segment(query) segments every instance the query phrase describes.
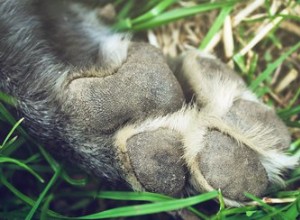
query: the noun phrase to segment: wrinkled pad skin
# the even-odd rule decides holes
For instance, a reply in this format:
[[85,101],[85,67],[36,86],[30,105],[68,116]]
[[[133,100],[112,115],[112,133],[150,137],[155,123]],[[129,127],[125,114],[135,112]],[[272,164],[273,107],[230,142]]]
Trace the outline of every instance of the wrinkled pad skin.
[[182,91],[178,83],[166,63],[164,58],[159,50],[145,43],[132,43],[129,49],[127,59],[117,72],[112,75],[101,78],[94,77],[92,78],[79,78],[71,82],[70,89],[74,99],[71,100],[70,105],[78,106],[75,115],[71,118],[75,123],[79,123],[84,127],[89,127],[94,134],[105,133],[111,133],[126,122],[132,122],[146,118],[149,115],[161,115],[176,111],[181,107],[184,99]]
[[181,158],[182,156],[182,144],[180,141],[180,135],[176,132],[165,129],[157,129],[159,130],[140,133],[128,139],[127,144],[128,154],[137,178],[143,187],[148,191],[166,194],[175,196],[181,194],[185,184],[185,170],[183,162]]
[[212,130],[207,133],[205,145],[198,155],[199,164],[199,168],[207,181],[216,189],[220,188],[224,196],[227,198],[239,201],[244,201],[247,199],[244,195],[245,189],[249,193],[259,196],[263,195],[268,185],[268,180],[266,172],[259,159],[254,151],[241,144],[239,144],[232,138],[223,134],[216,130]]

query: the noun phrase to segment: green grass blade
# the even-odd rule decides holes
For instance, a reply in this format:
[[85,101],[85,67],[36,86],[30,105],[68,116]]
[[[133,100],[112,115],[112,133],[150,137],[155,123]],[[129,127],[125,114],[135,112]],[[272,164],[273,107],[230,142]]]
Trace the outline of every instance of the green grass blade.
[[21,136],[22,137],[17,137],[15,140],[14,138],[8,141],[8,144],[7,142],[6,147],[2,148],[0,151],[2,155],[9,156],[14,152],[26,142],[26,139]]
[[299,87],[297,91],[291,100],[290,101],[287,108],[291,108],[299,99],[300,95],[300,89]]
[[45,202],[42,207],[41,210],[40,220],[47,220],[48,214],[50,210],[49,211],[49,206],[54,197],[53,194],[50,194],[45,200]]
[[296,197],[300,196],[300,190],[296,190],[298,191],[285,191],[279,192],[275,195],[280,198],[289,197]]
[[237,65],[243,74],[245,74],[247,72],[247,68],[245,64],[245,61],[244,56],[240,55],[241,54],[237,54],[233,56],[233,59],[234,61]]
[[37,210],[40,205],[42,201],[43,200],[50,189],[54,184],[57,180],[60,175],[61,171],[62,170],[57,170],[45,188],[39,196],[39,197],[30,211],[27,216],[25,220],[31,220],[33,216]]
[[[158,202],[170,200],[175,200],[174,198],[164,195],[155,193],[147,192],[122,192],[106,191],[102,191],[96,195],[96,198],[109,199],[117,200],[134,201],[141,201]],[[202,219],[210,219],[207,216],[195,209],[191,207],[186,208]]]
[[17,122],[15,124],[9,132],[5,139],[4,140],[1,146],[0,145],[0,149],[5,146],[8,141],[14,132],[17,128],[24,120],[24,118],[22,118]]
[[162,0],[153,0],[149,1],[146,1],[146,2],[141,11],[144,11],[151,10],[151,8],[152,8],[160,2]]
[[17,122],[16,121],[12,115],[10,113],[1,102],[0,105],[0,114],[4,117],[6,121],[10,123],[12,125],[13,125]]
[[2,101],[7,104],[12,106],[16,106],[17,102],[16,99],[0,91],[0,101]]
[[253,91],[256,91],[260,84],[269,77],[280,64],[289,56],[294,52],[300,48],[300,42],[290,48],[287,52],[283,53],[279,58],[272,63],[268,65],[266,69],[251,83],[249,88]]
[[70,206],[68,206],[68,211],[73,211],[74,209],[74,211],[79,209],[87,207],[91,202],[92,199],[88,198],[83,198],[79,200],[74,204],[73,204]]
[[222,1],[224,2],[205,3],[190,7],[182,8],[175,9],[164,13],[155,17],[152,19],[134,26],[131,28],[134,30],[142,30],[151,28],[159,26],[170,22],[176,20],[190,16],[203,12],[221,8],[234,5],[235,1]]
[[98,213],[85,216],[77,217],[74,219],[96,219],[113,218],[122,217],[137,216],[141,215],[157,213],[162,212],[175,210],[183,208],[197,204],[206,201],[213,199],[218,197],[218,193],[217,191],[213,191],[204,194],[184,199],[180,199],[172,201],[158,202],[157,203],[140,205],[130,206],[112,209]]
[[284,121],[287,126],[290,127],[296,128],[300,128],[300,121],[292,121],[286,120]]
[[199,48],[201,50],[205,49],[206,47],[215,35],[220,29],[224,22],[226,16],[230,13],[233,8],[234,5],[228,5],[230,6],[225,6],[225,7],[221,9],[221,11],[215,21],[206,35],[203,40],[202,40],[200,45]]
[[248,70],[246,75],[247,79],[247,84],[250,84],[253,80],[255,77],[255,75],[254,75],[257,68],[259,57],[257,53],[254,53],[254,54],[250,62],[250,65],[249,70]]
[[15,142],[18,138],[18,136],[15,136],[9,140],[4,140],[4,144],[0,145],[0,149],[2,153],[3,148],[7,148],[14,143],[15,143]]
[[294,155],[299,149],[300,151],[300,139],[296,139],[298,140],[293,141],[290,146],[289,151],[290,153],[291,151]]
[[[172,201],[177,200],[171,197],[160,194],[148,192],[131,192],[111,191],[106,191],[96,192],[91,191],[89,192],[83,192],[73,193],[67,196],[85,197],[89,197],[103,199],[119,200],[128,201],[139,201],[158,202],[167,201],[174,200]],[[191,207],[186,208],[202,219],[208,219],[210,218],[197,210]],[[65,194],[61,194],[61,196],[66,196]]]
[[50,154],[45,151],[43,147],[39,145],[38,147],[41,153],[49,164],[53,170],[55,172],[56,172],[61,169],[59,163],[57,163],[55,159],[51,156],[50,155]]
[[144,14],[132,20],[132,24],[134,25],[151,19],[162,13],[164,10],[179,0],[163,0],[150,10]]
[[277,209],[265,203],[259,198],[258,198],[253,195],[249,193],[244,193],[246,197],[247,197],[252,200],[256,202],[261,206],[268,212],[275,212],[276,210]]
[[97,194],[96,193],[96,198],[109,199],[118,200],[122,200],[141,201],[149,201],[153,202],[162,201],[173,199],[172,197],[167,196],[159,194],[147,192],[127,192],[107,191],[103,191]]
[[188,210],[193,213],[201,219],[206,220],[210,220],[211,218],[201,212],[196,209],[192,207],[187,207]]
[[270,88],[266,86],[267,87],[258,87],[256,91],[256,96],[259,98],[268,93],[272,91],[271,90]]
[[286,119],[294,115],[300,114],[300,105],[292,108],[288,108],[283,110],[278,111],[277,113],[282,119]]
[[132,0],[128,0],[126,3],[119,12],[117,16],[118,21],[119,20],[123,19],[122,20],[126,17],[127,17],[129,12],[132,8],[134,5],[134,1]]
[[275,219],[280,219],[284,220],[289,219],[287,220],[297,219],[297,218],[299,215],[299,209],[300,201],[299,199],[300,197],[297,197],[299,198],[292,203],[287,205],[282,208],[281,207],[275,208],[275,210],[267,215],[263,216],[263,218],[259,218],[262,220]]
[[247,206],[243,207],[233,208],[222,210],[222,216],[226,216],[236,214],[245,213],[249,211],[255,211],[256,209],[256,207],[252,206]]
[[26,170],[36,177],[40,182],[44,183],[44,179],[37,173],[34,170],[24,163],[18,160],[11,158],[0,156],[0,163],[13,163]]
[[17,211],[4,212],[0,212],[0,219],[7,220],[17,220],[24,219],[24,216],[26,216],[26,212],[22,210],[21,212],[21,210],[17,210]]
[[27,163],[25,164],[29,163],[38,162],[40,158],[40,154],[37,153],[30,156],[30,157],[25,160],[24,159],[24,163]]
[[[10,112],[8,111],[2,103],[0,103],[0,116],[1,114],[4,119],[5,117],[5,120],[13,126],[17,123],[17,122]],[[29,137],[25,130],[20,126],[16,129],[26,138],[28,138]]]
[[[13,185],[9,183],[2,173],[0,173],[0,182],[7,188],[17,197],[22,201],[31,206],[33,206],[35,203],[36,202],[29,197],[25,195],[14,187]],[[52,211],[48,210],[48,215],[55,217],[63,217],[57,213],[56,213]]]
[[300,197],[299,195],[297,199],[295,202],[294,201],[290,207],[284,214],[285,219],[300,219],[298,218],[300,215]]
[[88,183],[88,179],[87,177],[85,178],[79,179],[75,179],[69,176],[66,172],[67,171],[63,171],[61,177],[67,182],[71,185],[76,186],[84,186]]
[[219,190],[219,197],[218,198],[220,206],[219,211],[219,213],[222,213],[223,210],[225,210],[225,203],[224,198],[220,189]]
[[32,206],[34,205],[34,201],[29,197],[28,197],[15,188],[14,186],[10,184],[4,176],[3,173],[0,173],[1,174],[0,177],[0,181],[5,187],[9,189],[10,193],[11,192],[17,197],[29,205]]

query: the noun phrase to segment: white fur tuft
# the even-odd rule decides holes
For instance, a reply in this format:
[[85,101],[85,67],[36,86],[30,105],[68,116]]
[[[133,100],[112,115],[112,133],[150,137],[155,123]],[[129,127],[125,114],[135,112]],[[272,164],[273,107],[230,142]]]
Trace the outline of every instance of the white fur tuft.
[[100,45],[101,49],[99,50],[101,59],[104,64],[104,66],[115,67],[119,67],[126,60],[127,56],[128,49],[130,42],[130,38],[131,38],[129,34],[125,34],[115,33],[101,38],[100,43]]
[[99,17],[97,9],[93,10],[86,8],[83,4],[79,3],[75,3],[71,5],[71,9],[80,17],[85,25],[82,25],[83,30],[88,36],[93,44],[98,45],[99,49],[99,61],[102,65],[104,69],[114,68],[118,68],[125,61],[127,57],[127,53],[131,38],[131,35],[127,33],[114,33],[109,27],[102,23]]
[[282,152],[279,152],[275,150],[269,150],[266,154],[260,157],[261,162],[265,168],[269,178],[270,182],[277,184],[281,186],[285,186],[284,181],[282,178],[283,172],[287,171],[288,169],[292,169],[299,165],[299,157],[297,156],[291,156],[287,155]]

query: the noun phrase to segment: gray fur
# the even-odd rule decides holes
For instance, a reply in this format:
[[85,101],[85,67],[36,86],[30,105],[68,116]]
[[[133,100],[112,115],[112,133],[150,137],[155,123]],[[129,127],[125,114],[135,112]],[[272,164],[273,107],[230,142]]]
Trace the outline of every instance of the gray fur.
[[[80,73],[84,74],[91,68],[99,67],[99,72],[108,64],[101,60],[101,41],[95,41],[92,36],[87,35],[88,31],[97,34],[103,38],[107,38],[112,34],[109,29],[99,22],[96,30],[94,25],[83,21],[80,14],[71,10],[73,4],[81,3],[83,8],[91,8],[90,4],[83,1],[65,1],[21,0],[0,0],[0,89],[17,99],[20,116],[25,117],[25,125],[29,130],[31,134],[46,142],[49,150],[57,153],[61,157],[77,164],[91,173],[113,180],[122,178],[115,160],[116,156],[113,147],[112,135],[124,122],[131,122],[145,118],[147,114],[165,114],[181,107],[183,99],[181,90],[159,51],[147,45],[139,44],[132,44],[126,64],[112,76],[108,76],[104,78],[81,78]],[[77,83],[83,89],[74,91],[69,87]]]

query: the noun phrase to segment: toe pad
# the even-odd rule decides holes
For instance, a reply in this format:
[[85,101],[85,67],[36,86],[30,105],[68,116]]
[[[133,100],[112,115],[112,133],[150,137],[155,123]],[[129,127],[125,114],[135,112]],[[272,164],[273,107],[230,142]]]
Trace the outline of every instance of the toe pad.
[[155,131],[149,131],[140,133],[133,136],[127,140],[127,148],[132,167],[138,180],[144,188],[148,191],[166,194],[169,195],[177,195],[183,188],[185,184],[185,170],[181,161],[182,153],[180,149],[181,143],[179,134],[173,131],[165,129],[159,129]]
[[261,196],[266,189],[268,184],[268,180],[266,172],[259,159],[257,153],[242,144],[238,144],[234,139],[216,130],[213,130],[207,133],[205,148],[202,149],[198,156],[199,166],[204,177],[212,187],[216,189],[220,188],[224,196],[230,199],[241,201],[247,200],[243,193],[248,192],[257,196]]

